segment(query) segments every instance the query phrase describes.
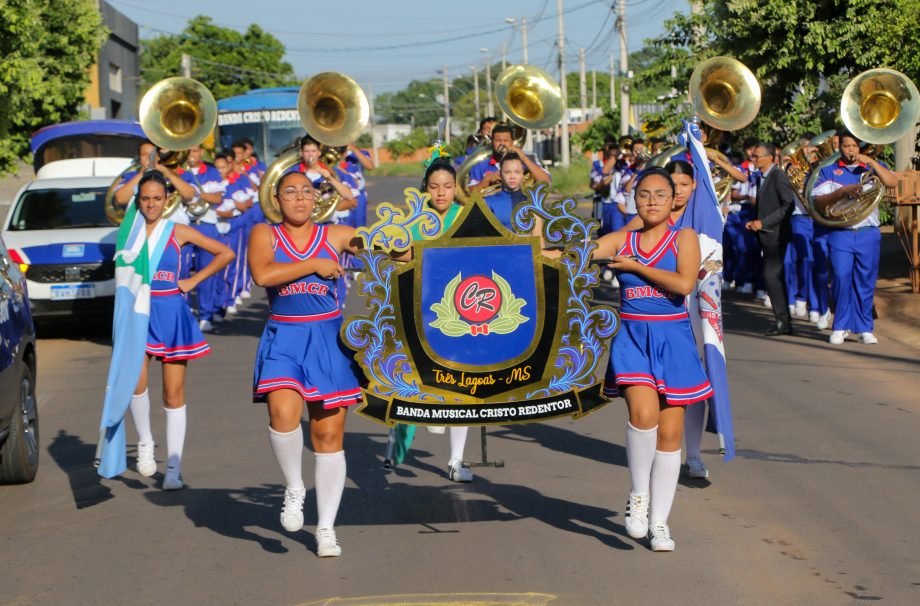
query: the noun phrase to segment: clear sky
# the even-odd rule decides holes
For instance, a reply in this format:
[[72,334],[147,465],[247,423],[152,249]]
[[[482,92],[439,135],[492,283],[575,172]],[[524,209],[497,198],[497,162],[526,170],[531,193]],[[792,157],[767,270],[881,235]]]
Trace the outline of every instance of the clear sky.
[[[499,63],[504,43],[509,63],[522,62],[521,16],[527,18],[529,62],[557,75],[556,58],[557,21],[556,0],[337,0],[329,1],[301,0],[107,0],[139,25],[141,38],[150,38],[162,32],[179,33],[189,18],[199,14],[209,15],[217,24],[243,31],[250,23],[257,23],[284,43],[297,76],[304,78],[321,71],[341,71],[353,77],[366,89],[371,84],[375,93],[398,90],[411,80],[438,77],[438,71],[447,65],[448,75],[471,74],[471,65],[482,66],[488,57]],[[611,11],[612,0],[564,0],[566,71],[577,71],[579,48],[585,48],[587,68],[608,71],[611,52],[617,54],[619,46],[613,31],[615,16]],[[678,11],[689,12],[687,0],[627,0],[626,17],[629,51],[641,49],[645,39],[662,34],[664,21]],[[505,23],[508,18],[516,18],[516,24]]]

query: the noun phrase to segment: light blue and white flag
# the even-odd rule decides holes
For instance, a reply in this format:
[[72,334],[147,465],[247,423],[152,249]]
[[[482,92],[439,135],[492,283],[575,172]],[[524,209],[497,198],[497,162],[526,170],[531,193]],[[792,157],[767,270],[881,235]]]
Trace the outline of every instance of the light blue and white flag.
[[696,292],[688,298],[688,310],[697,340],[703,344],[703,359],[714,394],[709,400],[709,418],[707,430],[718,434],[725,461],[731,460],[735,454],[733,424],[724,350],[721,296],[723,263],[723,249],[722,242],[724,222],[709,167],[709,163],[698,124],[684,120],[685,127],[681,143],[687,147],[694,167],[696,187],[676,227],[692,227],[699,236],[702,260]]
[[126,454],[126,433],[124,422],[144,361],[150,311],[150,282],[151,270],[156,267],[171,233],[173,224],[165,219],[161,219],[148,239],[144,217],[133,203],[128,206],[117,236],[115,279],[116,283],[115,306],[113,320],[113,347],[100,426],[100,441],[97,451],[98,474],[107,478],[115,477],[127,469]]

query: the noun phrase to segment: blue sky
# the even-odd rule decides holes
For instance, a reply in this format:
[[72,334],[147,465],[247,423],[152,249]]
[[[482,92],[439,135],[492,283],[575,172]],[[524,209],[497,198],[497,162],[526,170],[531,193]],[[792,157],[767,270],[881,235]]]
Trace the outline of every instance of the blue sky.
[[[179,33],[189,18],[205,13],[220,25],[240,30],[255,22],[281,40],[288,49],[287,59],[301,78],[322,71],[341,71],[353,77],[366,89],[370,84],[376,93],[397,90],[411,80],[438,77],[438,71],[447,65],[448,75],[471,74],[470,65],[482,66],[488,57],[499,63],[504,43],[509,63],[522,62],[521,17],[527,17],[529,62],[556,74],[556,50],[557,23],[556,0],[427,0],[343,0],[333,1],[183,0],[108,0],[113,6],[140,25],[141,38],[153,37],[160,32]],[[612,32],[615,18],[610,9],[611,0],[564,0],[567,72],[578,69],[578,48],[585,47],[587,68],[607,71],[611,51],[617,57],[618,42]],[[664,21],[677,11],[689,12],[687,0],[627,0],[626,17],[629,50],[639,50],[645,39],[662,33]],[[516,18],[516,24],[505,23],[506,18]]]

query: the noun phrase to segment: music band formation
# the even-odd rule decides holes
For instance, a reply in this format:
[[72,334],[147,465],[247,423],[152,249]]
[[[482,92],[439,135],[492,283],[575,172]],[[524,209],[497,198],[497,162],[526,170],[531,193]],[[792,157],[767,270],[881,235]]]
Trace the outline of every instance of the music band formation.
[[[684,456],[687,474],[696,479],[710,476],[700,454],[706,402],[716,390],[700,358],[692,303],[702,277],[712,271],[704,237],[693,229],[688,209],[696,191],[712,178],[724,223],[724,289],[756,297],[772,308],[775,318],[766,335],[792,334],[793,316],[831,329],[829,342],[840,345],[851,333],[863,344],[875,343],[871,310],[879,256],[879,198],[897,178],[862,142],[888,143],[898,134],[841,112],[846,129],[819,134],[808,133],[782,149],[772,142],[745,140],[735,149],[726,133],[745,127],[757,113],[757,104],[742,104],[733,115],[714,117],[705,94],[691,92],[694,113],[711,127],[707,163],[692,153],[690,139],[673,146],[662,138],[609,137],[593,167],[594,214],[600,225],[594,258],[602,262],[602,277],[619,288],[621,327],[611,344],[605,392],[624,396],[628,410],[626,441],[630,480],[624,525],[631,538],[647,539],[653,551],[674,551],[668,521]],[[146,366],[154,357],[163,364],[163,402],[167,416],[165,491],[183,488],[181,468],[187,418],[184,390],[187,362],[210,353],[205,336],[217,322],[230,321],[258,285],[267,291],[270,310],[255,356],[251,400],[267,404],[269,442],[286,484],[279,522],[289,533],[303,529],[303,408],[307,408],[317,504],[316,540],[319,557],[335,557],[341,553],[334,525],[347,477],[343,439],[347,408],[362,401],[363,375],[339,337],[352,262],[362,243],[355,230],[367,222],[367,193],[363,171],[374,166],[367,154],[351,145],[367,124],[366,102],[358,86],[344,76],[322,74],[303,86],[301,109],[306,134],[268,167],[253,154],[251,141],[238,141],[205,163],[200,133],[177,134],[144,126],[150,140],[139,147],[137,165],[113,184],[112,206],[118,211],[135,206],[151,254],[150,313],[144,363],[129,408],[138,435],[136,471],[148,477],[157,473]],[[534,185],[551,182],[549,173],[524,149],[523,128],[550,128],[562,115],[549,106],[536,120],[500,100],[508,122],[487,117],[468,140],[467,156],[452,159],[435,143],[420,186],[430,208],[441,217],[441,234],[455,222],[473,195],[481,195],[496,218],[512,231],[514,210]],[[475,480],[463,461],[468,427],[449,429],[448,478],[459,483]],[[400,464],[410,447],[415,426],[399,425],[390,432],[385,465]],[[322,95],[348,87],[354,94],[339,101],[345,115],[329,116],[317,111]],[[545,256],[559,258],[565,252],[542,247]],[[527,235],[543,239],[541,221]],[[411,259],[412,249],[393,260]],[[180,155],[160,148],[187,150]],[[416,225],[413,240],[423,239]]]

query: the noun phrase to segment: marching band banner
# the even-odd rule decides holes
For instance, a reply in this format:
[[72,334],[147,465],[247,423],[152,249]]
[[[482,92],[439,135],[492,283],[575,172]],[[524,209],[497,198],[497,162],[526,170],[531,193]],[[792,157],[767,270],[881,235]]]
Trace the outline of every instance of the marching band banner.
[[[540,238],[511,232],[501,225],[479,196],[466,206],[452,226],[442,234],[438,215],[427,206],[428,195],[406,189],[407,212],[385,203],[378,210],[379,222],[358,232],[366,242],[361,256],[367,270],[358,277],[361,292],[368,297],[369,315],[351,317],[343,327],[343,341],[354,350],[368,382],[360,414],[386,424],[445,425],[484,425],[534,422],[566,416],[579,417],[606,404],[597,369],[618,326],[618,317],[610,307],[590,305],[591,287],[597,284],[597,267],[590,264],[596,222],[575,216],[573,200],[548,205],[540,186],[515,211],[515,229],[529,235],[536,217],[543,218],[545,240],[551,245],[565,245],[567,254],[559,260],[543,257]],[[412,247],[412,258],[409,262],[395,263],[392,254]],[[418,223],[425,239],[411,243],[408,228]]]

